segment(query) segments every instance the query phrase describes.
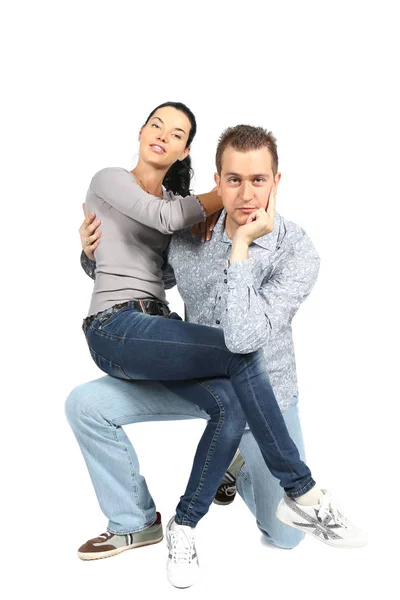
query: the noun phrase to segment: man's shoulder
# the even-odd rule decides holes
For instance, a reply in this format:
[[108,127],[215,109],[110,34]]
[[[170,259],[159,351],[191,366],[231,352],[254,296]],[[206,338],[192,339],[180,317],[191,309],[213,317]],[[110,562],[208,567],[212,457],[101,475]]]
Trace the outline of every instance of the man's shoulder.
[[303,227],[293,221],[290,220],[277,213],[278,219],[279,219],[278,224],[277,240],[279,244],[283,242],[291,245],[296,243],[302,240],[307,241],[311,241],[308,235]]
[[177,231],[172,234],[170,246],[174,245],[176,247],[180,245],[185,245],[189,244],[194,246],[198,245],[200,240],[199,236],[193,237],[192,234],[192,225]]
[[291,257],[302,261],[308,258],[319,261],[320,259],[318,252],[304,228],[298,224],[279,215],[280,220],[277,241],[277,248],[285,249]]

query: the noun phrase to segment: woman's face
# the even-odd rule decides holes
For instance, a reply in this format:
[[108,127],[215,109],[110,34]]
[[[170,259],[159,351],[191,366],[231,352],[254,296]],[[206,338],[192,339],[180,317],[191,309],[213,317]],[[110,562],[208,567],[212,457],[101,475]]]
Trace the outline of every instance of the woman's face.
[[190,133],[191,125],[190,121],[184,113],[170,106],[158,109],[149,120],[147,124],[143,126],[139,134],[140,148],[140,158],[147,163],[160,168],[168,168],[178,160],[183,160],[190,153],[190,148],[186,148],[187,141]]

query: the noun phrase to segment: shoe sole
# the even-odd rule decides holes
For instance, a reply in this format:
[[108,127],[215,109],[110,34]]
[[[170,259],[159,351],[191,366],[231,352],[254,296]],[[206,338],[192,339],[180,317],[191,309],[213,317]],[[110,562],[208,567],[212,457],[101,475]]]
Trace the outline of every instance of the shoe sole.
[[221,506],[226,506],[232,504],[234,500],[232,500],[229,502],[221,502],[215,499],[214,498],[213,503]]
[[86,561],[91,560],[96,560],[110,557],[121,553],[128,550],[136,548],[155,544],[161,542],[165,536],[162,535],[161,537],[150,540],[139,542],[113,550],[95,553],[87,553],[77,552],[79,558]]
[[325,540],[325,538],[315,536],[315,535],[299,526],[297,526],[292,523],[287,521],[281,517],[276,512],[276,517],[279,521],[288,526],[292,528],[296,529],[309,536],[332,547],[344,549],[350,549],[354,548],[363,547],[367,545],[366,543],[357,544],[349,545],[339,545],[333,542]]

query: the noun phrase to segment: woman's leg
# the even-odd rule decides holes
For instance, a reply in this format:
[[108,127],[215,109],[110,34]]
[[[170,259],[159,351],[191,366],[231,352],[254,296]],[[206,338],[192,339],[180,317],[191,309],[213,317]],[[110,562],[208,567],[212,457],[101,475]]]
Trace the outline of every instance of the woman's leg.
[[207,513],[215,495],[220,482],[238,447],[246,425],[246,419],[229,379],[225,378],[201,380],[164,382],[169,389],[184,399],[194,402],[210,416],[207,425],[197,448],[187,488],[177,507],[175,521],[179,524],[195,527],[199,520]]
[[274,476],[278,478],[288,495],[294,498],[303,495],[315,485],[308,468],[300,458],[298,451],[288,432],[271,387],[262,351],[243,355],[232,354],[226,347],[222,330],[171,319],[144,314],[131,308],[111,310],[93,320],[86,332],[88,343],[95,362],[105,371],[119,369],[124,377],[133,379],[162,380],[179,380],[214,377],[229,377],[239,400],[248,423],[259,445],[263,457]]

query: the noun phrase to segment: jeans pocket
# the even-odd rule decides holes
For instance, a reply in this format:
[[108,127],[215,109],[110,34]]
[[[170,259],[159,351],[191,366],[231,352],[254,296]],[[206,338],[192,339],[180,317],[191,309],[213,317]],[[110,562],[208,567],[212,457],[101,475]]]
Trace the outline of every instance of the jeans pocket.
[[117,378],[130,380],[130,379],[123,370],[120,366],[101,356],[89,347],[90,353],[95,363],[98,367],[100,369],[104,372],[109,375]]
[[113,307],[103,311],[103,312],[94,319],[99,327],[100,324],[102,328],[107,324],[112,321],[115,316],[120,312],[119,310]]

